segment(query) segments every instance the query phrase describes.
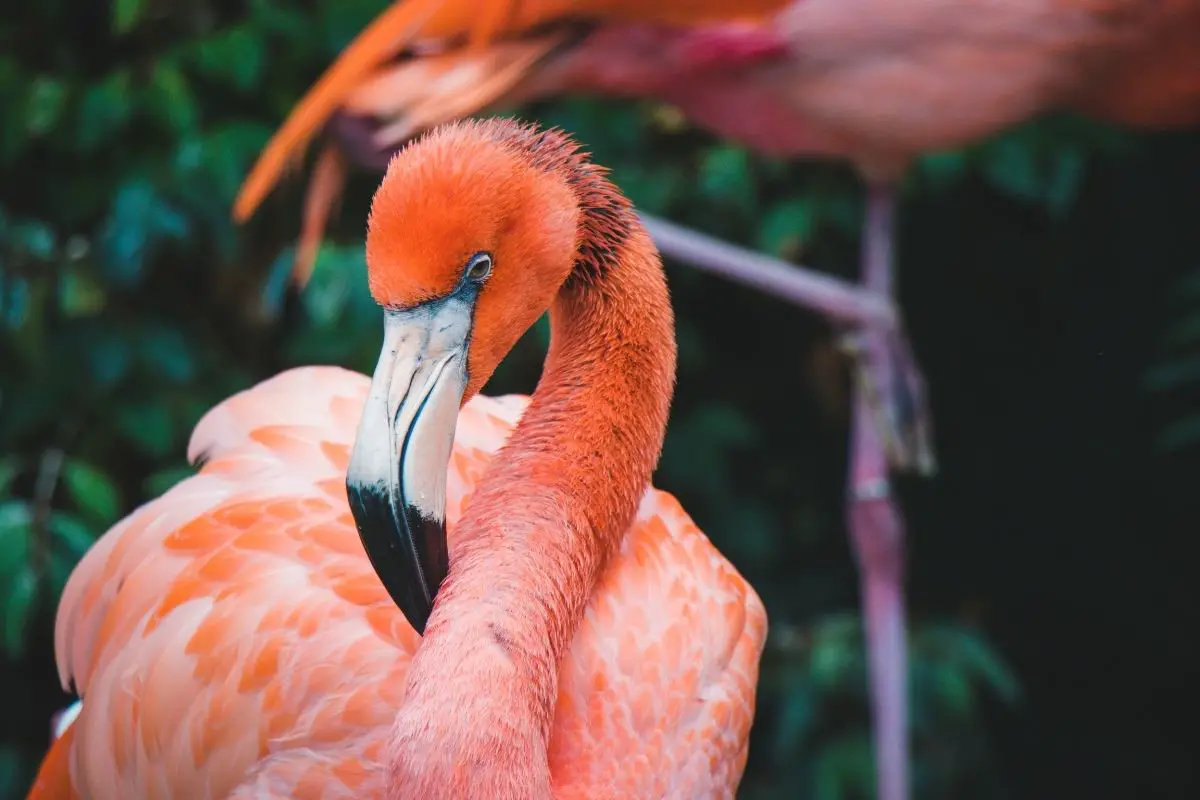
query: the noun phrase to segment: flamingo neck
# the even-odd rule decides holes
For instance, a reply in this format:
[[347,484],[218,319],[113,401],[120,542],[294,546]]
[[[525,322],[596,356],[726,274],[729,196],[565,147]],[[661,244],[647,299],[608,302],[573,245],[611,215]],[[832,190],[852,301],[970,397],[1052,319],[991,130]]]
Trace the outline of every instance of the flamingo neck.
[[[557,694],[558,666],[575,633],[598,578],[631,523],[660,455],[674,383],[676,351],[672,312],[660,258],[629,204],[612,190],[612,197],[587,196],[587,183],[573,188],[582,195],[579,260],[551,309],[551,343],[543,374],[524,416],[475,489],[457,526],[449,574],[410,670],[407,702],[435,712],[468,696],[469,702],[505,706],[507,718],[521,721],[542,744],[547,744]],[[504,685],[521,687],[513,698],[511,689],[497,688],[496,671],[515,673]],[[463,708],[464,726],[479,714]]]

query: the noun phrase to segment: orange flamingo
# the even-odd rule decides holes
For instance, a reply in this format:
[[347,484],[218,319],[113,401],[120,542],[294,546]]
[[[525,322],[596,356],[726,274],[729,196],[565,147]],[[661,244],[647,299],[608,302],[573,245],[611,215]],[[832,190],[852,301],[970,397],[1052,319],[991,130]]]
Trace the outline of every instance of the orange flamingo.
[[[78,715],[52,747],[30,796],[475,798],[733,797],[744,767],[767,617],[759,598],[669,495],[648,486],[663,440],[675,375],[673,316],[659,256],[628,202],[564,134],[500,120],[456,123],[431,132],[396,155],[373,200],[366,242],[370,289],[383,310],[384,344],[373,378],[331,367],[295,368],[228,399],[199,421],[188,449],[204,468],[111,529],[79,563],[64,592],[56,625],[56,648],[61,677],[85,699]],[[477,395],[509,348],[549,307],[553,336],[542,379],[532,397]]]
[[[865,328],[854,347],[862,358],[859,381],[883,402],[873,404],[861,390],[855,399],[848,521],[861,567],[875,711],[881,798],[899,800],[907,795],[903,593],[903,521],[888,484],[888,466],[931,473],[933,461],[921,379],[895,314],[871,316],[870,302],[890,301],[894,187],[917,154],[963,145],[1056,106],[1143,128],[1200,122],[1200,1],[1187,0],[1141,3],[1124,0],[1046,0],[1022,3],[965,3],[960,0],[798,0],[752,7],[728,1],[728,20],[715,13],[689,17],[685,2],[662,4],[683,21],[656,19],[649,3],[641,16],[602,0],[578,0],[566,6],[553,0],[495,0],[481,5],[444,1],[437,26],[422,27],[413,19],[422,5],[409,0],[395,4],[351,45],[286,121],[250,174],[234,208],[237,219],[247,219],[305,136],[328,124],[336,143],[322,151],[308,197],[295,266],[303,283],[345,171],[344,152],[369,167],[411,134],[440,121],[566,92],[657,98],[675,104],[694,122],[763,152],[786,156],[832,156],[852,159],[869,182],[862,294],[839,287],[835,304],[811,282],[791,286],[790,297]],[[762,260],[648,219],[662,251],[778,292],[780,269],[768,274]]]

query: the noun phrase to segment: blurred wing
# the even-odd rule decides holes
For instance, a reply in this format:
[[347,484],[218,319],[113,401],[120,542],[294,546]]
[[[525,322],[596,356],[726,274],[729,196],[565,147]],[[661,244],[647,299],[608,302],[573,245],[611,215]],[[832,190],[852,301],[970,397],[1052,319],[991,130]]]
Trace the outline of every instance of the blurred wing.
[[295,284],[300,287],[305,286],[311,275],[329,215],[339,201],[346,177],[346,166],[343,158],[336,146],[326,145],[318,158],[305,197],[304,212],[293,265],[292,277]]
[[239,222],[247,220],[276,183],[289,161],[297,156],[355,88],[383,63],[395,57],[419,39],[430,43],[458,42],[468,37],[473,49],[498,39],[523,35],[547,24],[574,20],[648,22],[682,26],[722,21],[753,20],[786,7],[792,0],[613,0],[404,0],[390,6],[353,40],[296,106],[268,143],[244,183],[234,205],[234,218]]
[[[538,61],[568,37],[562,32],[503,42],[480,49],[462,49],[403,61],[378,71],[350,93],[341,107],[346,111],[388,121],[373,137],[379,150],[389,150],[421,130],[471,114],[491,105],[522,79]],[[292,276],[301,288],[309,279],[329,214],[339,198],[345,179],[345,163],[335,146],[326,146],[318,159],[306,194],[304,215]]]
[[1200,3],[1195,0],[1165,0],[1156,4],[1143,6],[1138,12],[1142,31],[1124,51],[1117,49],[1107,63],[1089,73],[1092,77],[1077,91],[1070,104],[1073,109],[1109,122],[1148,129],[1193,126],[1200,121]]
[[478,49],[458,49],[404,61],[381,70],[349,94],[342,108],[346,111],[389,121],[374,137],[380,149],[390,149],[421,130],[471,114],[494,103],[519,82],[538,61],[570,37],[565,31],[556,32],[501,42]]

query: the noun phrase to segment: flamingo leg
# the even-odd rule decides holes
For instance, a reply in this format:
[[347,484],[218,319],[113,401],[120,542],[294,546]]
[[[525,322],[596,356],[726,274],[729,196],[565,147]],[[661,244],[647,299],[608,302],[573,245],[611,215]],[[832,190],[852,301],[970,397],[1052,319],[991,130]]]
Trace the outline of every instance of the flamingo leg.
[[821,313],[832,321],[859,329],[875,327],[890,331],[896,327],[898,315],[891,299],[830,275],[731,244],[691,229],[645,213],[640,213],[641,220],[662,254],[698,269],[764,292],[790,303]]
[[[864,330],[859,347],[862,369],[854,397],[847,522],[859,566],[869,668],[878,800],[907,800],[909,793],[907,658],[907,640],[904,601],[904,521],[890,483],[887,438],[898,440],[906,417],[924,420],[923,394],[914,362],[898,327],[889,332],[876,326]],[[892,221],[895,201],[890,186],[871,184],[868,189],[868,206],[865,224],[862,287],[869,292],[892,297]],[[919,428],[910,438],[927,444],[928,428]],[[903,413],[905,406],[911,407],[912,415]],[[883,400],[882,413],[875,400]]]
[[663,254],[822,313],[834,321],[851,325],[855,330],[846,341],[855,356],[857,384],[854,401],[847,524],[859,565],[867,644],[879,800],[906,800],[909,796],[907,641],[904,601],[904,521],[889,481],[889,467],[928,476],[937,471],[924,383],[894,303],[892,264],[893,192],[889,184],[871,183],[864,232],[863,276],[859,286],[849,286],[834,278],[743,249],[645,214],[641,217]]

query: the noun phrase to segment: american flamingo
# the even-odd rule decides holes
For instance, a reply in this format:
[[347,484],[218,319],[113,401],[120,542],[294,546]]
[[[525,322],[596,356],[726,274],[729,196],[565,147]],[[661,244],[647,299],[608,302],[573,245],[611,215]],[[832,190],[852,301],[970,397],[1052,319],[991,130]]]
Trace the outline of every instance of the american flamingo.
[[[1194,0],[1148,3],[1101,0],[969,4],[960,0],[797,0],[747,10],[739,19],[689,18],[684,24],[612,13],[605,2],[577,1],[567,9],[552,0],[493,0],[483,6],[443,1],[437,26],[421,28],[414,20],[423,5],[405,0],[392,6],[340,56],[315,89],[299,103],[253,169],[235,206],[235,216],[244,220],[273,183],[300,140],[327,123],[336,143],[322,151],[309,194],[297,262],[299,275],[306,273],[345,168],[344,153],[368,166],[427,124],[568,92],[655,98],[674,104],[694,123],[762,152],[779,156],[848,158],[868,181],[862,296],[855,298],[855,321],[868,323],[854,345],[864,362],[860,374],[883,401],[879,410],[857,391],[852,434],[848,524],[861,568],[882,798],[896,800],[907,795],[905,632],[903,613],[903,519],[889,489],[888,466],[928,473],[933,467],[922,381],[895,320],[866,319],[865,302],[891,299],[895,187],[918,154],[968,144],[1054,107],[1143,128],[1200,122],[1200,3]],[[663,252],[724,262],[722,272],[761,275],[761,263],[726,247],[719,257],[678,239],[685,235],[650,221]],[[805,287],[795,296],[826,312],[830,305]]]
[[[733,797],[744,767],[767,616],[759,598],[670,496],[647,485],[662,445],[675,376],[673,316],[659,256],[626,200],[565,134],[507,121],[453,123],[427,134],[395,156],[373,200],[366,240],[369,288],[383,310],[384,344],[373,378],[331,367],[294,368],[224,401],[198,422],[188,449],[204,468],[111,529],[84,557],[67,583],[56,622],[56,650],[62,680],[79,689],[83,708],[49,752],[30,797],[293,797],[480,798]],[[500,360],[548,307],[553,337],[542,379],[531,398],[477,394]]]

